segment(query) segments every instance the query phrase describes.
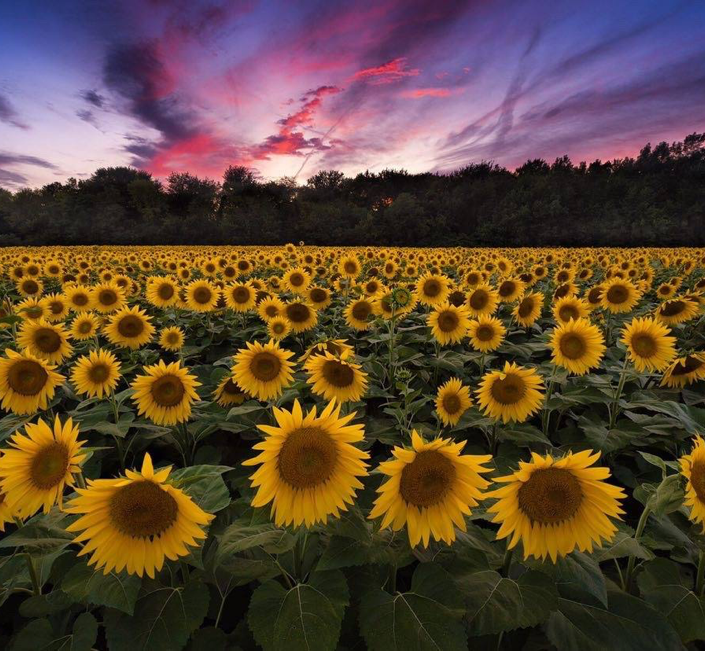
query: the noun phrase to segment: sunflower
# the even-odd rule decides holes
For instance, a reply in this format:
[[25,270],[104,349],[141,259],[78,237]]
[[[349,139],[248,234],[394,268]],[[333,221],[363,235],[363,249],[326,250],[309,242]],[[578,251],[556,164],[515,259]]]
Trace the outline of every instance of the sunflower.
[[507,303],[511,303],[517,300],[522,294],[525,288],[525,284],[519,279],[507,279],[500,283],[497,289],[497,293],[501,302]]
[[311,281],[311,277],[309,273],[303,269],[298,267],[289,270],[285,273],[282,280],[285,287],[294,294],[304,294]]
[[597,326],[591,323],[586,319],[582,318],[577,320],[571,320],[566,324],[562,324],[553,331],[549,344],[554,364],[566,369],[578,375],[582,375],[599,366],[605,351],[605,347],[603,334]]
[[666,301],[656,310],[656,319],[660,322],[669,325],[673,325],[687,321],[697,316],[700,307],[692,301],[680,298]]
[[506,334],[506,329],[503,324],[498,318],[490,316],[481,316],[476,320],[471,321],[468,330],[468,335],[473,348],[484,353],[496,350],[502,343]]
[[360,273],[360,264],[355,256],[346,256],[340,260],[338,268],[340,274],[345,277],[353,280],[357,278]]
[[587,450],[574,454],[570,453],[558,460],[549,455],[544,457],[532,452],[532,462],[520,462],[520,468],[512,474],[494,479],[502,487],[487,493],[486,497],[499,499],[487,512],[496,514],[492,522],[501,523],[496,539],[512,536],[507,548],[513,549],[521,540],[525,559],[531,556],[543,559],[549,556],[553,562],[575,550],[592,552],[595,546],[601,547],[602,541],[611,542],[617,529],[610,518],[618,518],[624,513],[618,501],[626,497],[623,490],[604,481],[611,475],[608,468],[590,468],[599,458],[600,454]]
[[231,376],[226,376],[221,381],[213,393],[213,397],[220,406],[225,407],[233,405],[240,405],[248,398],[247,394],[241,390]]
[[568,323],[571,319],[576,320],[587,317],[590,312],[589,308],[584,300],[573,296],[558,299],[554,304],[553,309],[553,314],[557,322],[562,323]]
[[601,299],[603,307],[614,313],[623,313],[631,311],[637,303],[640,297],[640,292],[634,284],[627,280],[623,280],[619,278],[614,278],[604,283],[602,287],[603,291]]
[[269,400],[280,396],[284,388],[288,387],[293,381],[293,374],[294,364],[288,360],[293,356],[292,352],[280,348],[277,342],[271,340],[266,344],[246,342],[246,348],[240,349],[234,357],[233,377],[242,390],[261,400]]
[[237,312],[245,312],[254,308],[256,304],[256,291],[250,281],[245,282],[233,283],[226,286],[224,293],[226,305],[233,310]]
[[444,303],[434,305],[432,310],[427,317],[427,324],[431,329],[432,336],[442,345],[455,344],[461,341],[465,335],[470,324],[468,309],[464,306],[460,307],[456,307],[448,303]]
[[32,355],[27,351],[17,353],[9,349],[5,349],[6,358],[0,358],[0,396],[2,407],[19,415],[32,414],[39,410],[46,409],[48,403],[54,396],[57,386],[63,384],[65,377],[55,372],[55,366],[48,365],[45,361]]
[[656,295],[660,300],[664,300],[669,299],[673,297],[677,291],[677,288],[673,285],[669,283],[662,283],[656,290]]
[[162,359],[158,364],[144,367],[145,375],[138,376],[133,380],[131,387],[134,391],[132,399],[137,405],[139,415],[145,415],[157,425],[172,425],[187,421],[191,413],[192,403],[199,399],[195,388],[201,385],[192,374],[188,374],[188,369],[181,366],[180,362],[176,362],[166,365]]
[[265,322],[282,315],[284,311],[285,305],[278,297],[268,297],[260,301],[257,307],[257,311],[261,319]]
[[313,286],[308,288],[305,293],[307,301],[317,310],[322,310],[329,306],[332,301],[332,296],[330,291],[325,288],[317,286]]
[[331,401],[318,417],[315,407],[305,415],[296,399],[291,412],[275,407],[273,411],[277,426],[257,425],[266,434],[265,439],[253,446],[261,454],[242,463],[247,466],[260,465],[250,478],[252,487],[258,489],[251,506],[258,508],[272,502],[271,514],[277,526],[302,525],[311,526],[319,522],[325,524],[330,516],[337,517],[353,503],[356,490],[364,487],[358,478],[368,475],[365,460],[370,456],[353,445],[364,441],[364,430],[362,424],[350,424],[356,412],[340,417],[340,406]]
[[17,292],[24,297],[32,297],[37,298],[41,296],[43,291],[43,285],[41,281],[34,278],[29,277],[27,278],[23,278],[17,285]]
[[105,282],[94,287],[91,291],[91,304],[94,309],[102,313],[109,313],[114,312],[122,308],[125,304],[125,296],[124,292],[117,284],[110,282]]
[[343,312],[346,323],[351,327],[357,330],[363,331],[368,330],[375,318],[375,301],[368,298],[360,298],[349,303],[346,307]]
[[71,337],[75,340],[86,340],[96,335],[100,327],[100,321],[95,315],[88,313],[80,313],[73,321],[71,325]]
[[354,348],[343,339],[326,339],[317,342],[310,346],[298,360],[299,363],[304,364],[311,358],[318,355],[323,355],[329,353],[337,357],[343,358],[354,353]]
[[0,459],[0,489],[4,495],[9,509],[23,519],[32,516],[41,508],[46,515],[54,504],[62,505],[65,486],[74,486],[73,474],[81,472],[80,464],[84,456],[80,449],[85,441],[78,441],[79,427],[73,425],[72,419],[68,418],[63,425],[57,415],[52,428],[40,418],[35,424],[25,424],[25,434],[16,433],[10,440],[10,448],[5,450]]
[[186,305],[190,310],[198,312],[209,312],[215,309],[219,296],[219,291],[213,284],[206,280],[195,280],[186,287],[186,294],[185,299]]
[[71,355],[73,347],[68,340],[68,333],[62,325],[50,323],[44,320],[37,321],[25,321],[20,330],[17,337],[17,344],[23,349],[28,351],[33,355],[51,364],[58,364]]
[[125,478],[89,480],[87,489],[77,489],[78,496],[66,508],[69,513],[81,515],[76,521],[67,527],[67,531],[78,534],[74,539],[74,543],[85,543],[79,555],[92,554],[87,564],[94,565],[106,575],[126,569],[129,574],[146,575],[152,578],[162,569],[165,558],[176,560],[190,553],[188,546],[198,546],[206,536],[203,527],[209,524],[214,516],[205,512],[185,493],[168,482],[171,468],[167,467],[155,472],[149,454],[145,454],[141,471],[127,471]]
[[25,321],[36,321],[48,316],[48,308],[42,301],[34,298],[27,298],[15,306],[15,313],[21,317]]
[[284,339],[291,331],[291,327],[287,319],[283,317],[275,317],[267,322],[267,333],[271,339],[280,340]]
[[477,392],[479,405],[482,409],[485,415],[497,420],[501,419],[505,423],[514,421],[523,422],[539,409],[543,400],[543,383],[541,378],[534,368],[525,368],[513,363],[505,362],[504,369],[491,371],[484,375]]
[[622,331],[621,342],[626,346],[628,355],[638,371],[661,371],[667,368],[672,359],[676,356],[676,338],[671,336],[669,328],[653,319],[647,318],[634,318]]
[[406,525],[411,546],[415,547],[421,543],[427,548],[431,538],[451,544],[456,539],[455,526],[465,532],[466,528],[465,519],[484,497],[482,491],[490,485],[481,475],[492,471],[482,465],[492,460],[490,455],[461,455],[465,441],[454,443],[451,439],[437,438],[427,444],[414,429],[412,435],[412,450],[397,446],[392,452],[394,458],[379,465],[379,472],[390,477],[376,490],[379,494],[368,517],[374,519],[383,516],[381,528],[391,527],[396,532]]
[[700,435],[695,435],[693,447],[690,453],[679,458],[681,474],[687,479],[684,504],[690,508],[690,518],[695,524],[703,524],[705,530],[705,493],[705,442]]
[[425,305],[433,306],[445,303],[450,292],[450,282],[448,278],[439,274],[426,273],[418,279],[416,283],[416,296],[419,302]]
[[102,398],[111,394],[114,390],[120,378],[121,365],[112,352],[100,349],[79,358],[74,364],[71,374],[71,381],[79,395],[86,394],[90,397]]
[[360,365],[353,362],[349,354],[342,357],[335,356],[328,351],[323,354],[313,356],[308,359],[305,367],[309,375],[308,384],[312,385],[312,390],[315,394],[323,397],[328,400],[336,400],[341,403],[348,401],[358,402],[366,391],[368,382],[367,376],[361,369]]
[[463,386],[461,380],[457,378],[450,379],[438,389],[435,403],[437,412],[442,422],[447,426],[453,426],[457,425],[461,417],[470,407],[472,403],[470,395],[470,391],[467,386]]
[[283,316],[289,321],[292,331],[297,334],[313,328],[317,324],[318,320],[317,312],[308,303],[301,301],[293,301],[285,304],[283,312]]
[[705,352],[695,352],[674,360],[665,371],[661,384],[661,386],[676,387],[683,387],[705,378]]
[[147,314],[136,305],[131,308],[125,307],[111,316],[107,325],[104,329],[104,334],[112,344],[121,347],[125,347],[135,350],[146,344],[151,340],[155,330],[150,322],[152,317],[145,315]]
[[467,304],[471,316],[475,318],[492,315],[496,310],[499,299],[497,292],[488,285],[483,283],[476,286],[469,290],[467,294]]
[[45,319],[51,322],[58,322],[65,319],[69,312],[69,304],[65,297],[60,294],[52,293],[44,297],[41,301],[46,308],[46,312]]
[[599,284],[591,288],[585,293],[584,300],[586,307],[590,310],[596,310],[602,306],[603,285]]
[[178,303],[178,284],[172,277],[152,277],[148,283],[145,292],[147,301],[156,307],[163,308],[174,306]]
[[543,303],[543,295],[539,293],[532,293],[523,297],[521,301],[516,305],[512,313],[518,323],[527,328],[532,326],[540,316]]
[[162,349],[172,352],[177,352],[183,348],[185,338],[185,334],[181,328],[176,326],[163,328],[160,333],[159,344]]
[[93,309],[93,303],[92,292],[89,288],[82,285],[72,285],[64,290],[64,294],[69,306],[70,310],[74,312],[83,312]]

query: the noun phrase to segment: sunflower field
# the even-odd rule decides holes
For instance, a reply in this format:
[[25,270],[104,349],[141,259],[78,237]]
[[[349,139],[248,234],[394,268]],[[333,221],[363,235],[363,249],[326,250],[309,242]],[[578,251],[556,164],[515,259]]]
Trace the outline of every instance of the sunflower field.
[[0,249],[0,648],[22,650],[213,651],[262,649],[266,651],[540,649],[587,651],[702,648],[705,643],[705,301],[705,249],[519,249],[329,248],[300,245],[275,247],[73,247]]

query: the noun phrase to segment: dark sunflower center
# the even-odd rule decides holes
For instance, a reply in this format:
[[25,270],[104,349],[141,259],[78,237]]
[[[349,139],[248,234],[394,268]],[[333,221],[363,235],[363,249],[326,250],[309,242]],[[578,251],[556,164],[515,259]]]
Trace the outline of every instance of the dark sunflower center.
[[680,361],[674,365],[670,375],[675,376],[687,375],[700,369],[704,364],[702,361],[695,357],[691,356],[687,356],[684,360]]
[[301,303],[294,303],[286,306],[286,312],[287,318],[294,323],[302,323],[307,321],[310,316],[310,311],[308,307]]
[[512,405],[520,401],[524,396],[526,392],[526,385],[523,379],[516,375],[507,375],[503,378],[499,378],[494,381],[491,387],[491,394],[495,401],[503,405]]
[[586,345],[584,339],[580,336],[574,333],[569,333],[560,338],[559,348],[563,356],[571,360],[577,359],[583,356],[586,351]]
[[97,384],[102,384],[109,378],[110,374],[110,369],[107,365],[102,363],[99,363],[92,366],[89,371],[88,375],[91,381]]
[[32,482],[35,487],[46,490],[52,488],[61,482],[65,478],[69,465],[69,457],[68,450],[65,444],[57,442],[53,442],[43,447],[34,454],[30,468],[30,477]]
[[81,293],[73,295],[72,300],[73,304],[80,307],[87,305],[89,301],[88,295]]
[[668,295],[673,292],[673,288],[669,285],[666,285],[659,287],[658,292],[663,295]]
[[519,305],[518,312],[519,317],[524,318],[528,317],[532,312],[534,308],[534,303],[533,299],[527,298],[524,298]]
[[38,394],[44,387],[48,379],[48,375],[45,369],[37,362],[30,360],[21,360],[13,364],[10,368],[8,374],[8,384],[13,391],[22,395],[31,396]]
[[210,289],[206,287],[200,287],[196,288],[193,294],[193,298],[197,303],[201,304],[205,304],[209,303],[212,299],[212,293]]
[[583,498],[583,493],[578,479],[569,470],[557,468],[547,468],[534,471],[527,482],[523,483],[518,492],[518,502],[520,510],[533,522],[544,524],[556,524],[569,519],[575,515],[579,509]]
[[449,303],[457,307],[461,307],[465,302],[466,298],[465,293],[459,290],[455,290],[448,296]]
[[299,273],[293,273],[290,277],[290,284],[294,285],[295,286],[299,286],[303,284],[305,279],[303,275]]
[[513,295],[516,290],[516,284],[511,281],[504,281],[500,286],[498,291],[501,296],[505,298]]
[[232,291],[232,297],[235,302],[241,304],[245,304],[250,300],[251,296],[250,290],[246,287],[241,286],[236,288]]
[[562,298],[568,295],[570,291],[570,286],[565,284],[558,287],[553,295],[557,298]]
[[473,310],[480,310],[484,309],[488,302],[489,297],[486,291],[482,290],[478,290],[473,292],[470,298],[469,303]]
[[91,332],[93,325],[91,321],[84,321],[80,323],[78,327],[78,331],[82,334],[87,334]]
[[600,302],[602,297],[602,288],[596,287],[590,290],[587,296],[589,302],[594,305]]
[[656,340],[651,335],[644,333],[635,335],[632,339],[631,344],[635,352],[639,357],[648,358],[653,356],[657,351],[658,346]]
[[261,352],[252,357],[250,364],[250,371],[257,380],[264,382],[268,382],[277,378],[281,369],[281,362],[277,356],[268,352]]
[[682,301],[678,300],[676,301],[671,301],[662,306],[659,311],[661,315],[667,317],[676,316],[680,314],[686,310],[686,304]]
[[277,316],[279,313],[279,308],[275,305],[271,304],[266,306],[264,311],[267,316],[271,318]]
[[479,340],[484,342],[491,341],[494,336],[494,329],[489,325],[481,325],[476,329],[475,333],[475,337]]
[[326,291],[320,288],[316,288],[311,291],[310,296],[311,300],[316,303],[324,302],[327,298],[327,294]]
[[139,317],[135,315],[127,315],[119,320],[117,327],[118,332],[125,338],[135,338],[142,334],[145,328],[144,321]]
[[619,304],[623,303],[627,301],[629,297],[629,291],[625,286],[621,285],[615,285],[610,287],[607,293],[606,297],[609,302],[613,304]]
[[160,299],[164,300],[168,300],[173,297],[175,292],[174,287],[170,284],[161,284],[158,289],[157,293]]
[[147,538],[158,536],[167,530],[176,522],[178,514],[178,504],[173,497],[154,482],[147,480],[139,480],[118,489],[110,499],[109,512],[111,523],[122,533],[128,536],[138,538]]
[[36,281],[31,280],[27,280],[23,282],[23,288],[26,294],[33,294],[38,293],[39,287]]
[[354,381],[354,370],[349,366],[341,362],[333,360],[327,360],[323,366],[322,371],[323,376],[328,383],[338,388],[345,388],[351,386]]
[[55,315],[59,315],[63,312],[64,308],[64,304],[59,301],[53,301],[49,303],[49,309],[51,313]]
[[577,320],[579,316],[579,312],[574,306],[570,305],[565,305],[560,308],[559,312],[559,316],[562,321],[567,322],[572,318]]
[[455,468],[451,460],[439,452],[430,450],[418,453],[414,461],[403,468],[401,477],[400,486],[400,492],[405,501],[418,507],[431,507],[442,501],[451,489],[456,477]]
[[110,306],[115,304],[118,300],[118,296],[116,292],[112,290],[108,289],[104,289],[99,292],[98,296],[98,300],[101,305],[106,306]]
[[167,343],[173,345],[178,343],[180,339],[178,333],[176,332],[168,332],[166,338]]
[[430,279],[425,281],[423,285],[423,292],[425,296],[433,298],[439,295],[442,289],[440,283],[434,279]]
[[447,413],[452,415],[456,413],[460,410],[461,406],[461,400],[457,394],[446,394],[442,400],[442,404],[444,409]]
[[36,348],[45,353],[55,353],[60,349],[62,342],[61,338],[52,328],[38,328],[34,334],[34,341]]
[[354,262],[350,261],[349,261],[345,263],[344,268],[345,272],[349,274],[354,274],[357,270],[357,266]]
[[280,451],[278,461],[278,468],[283,480],[295,488],[303,489],[310,488],[327,481],[334,472],[338,455],[336,444],[327,432],[315,427],[309,427],[295,430],[289,434]]
[[36,319],[40,318],[43,314],[43,310],[42,310],[41,306],[31,306],[24,310],[25,313],[29,318]]
[[356,319],[360,321],[366,321],[369,317],[372,312],[372,308],[370,304],[366,301],[362,301],[355,304],[352,309],[352,316]]
[[276,322],[272,325],[272,331],[276,334],[282,334],[285,330],[286,326],[284,322],[280,321]]
[[164,375],[155,380],[152,384],[150,390],[152,398],[159,406],[166,407],[172,407],[180,403],[185,393],[185,389],[183,383],[179,377],[171,375]]
[[456,313],[452,311],[444,311],[439,314],[437,323],[439,328],[443,332],[451,332],[458,328],[459,324],[459,319]]
[[242,392],[233,380],[232,378],[229,378],[223,386],[223,392],[230,395],[242,395]]

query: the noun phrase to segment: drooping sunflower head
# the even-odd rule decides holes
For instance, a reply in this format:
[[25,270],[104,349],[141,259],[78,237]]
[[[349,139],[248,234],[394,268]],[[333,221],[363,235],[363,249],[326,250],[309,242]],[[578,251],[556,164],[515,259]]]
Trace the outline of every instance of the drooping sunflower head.
[[532,326],[540,316],[544,298],[542,294],[538,293],[532,293],[523,297],[515,307],[512,313],[518,323],[527,328]]
[[6,348],[6,358],[0,358],[0,399],[3,408],[19,415],[32,414],[39,410],[46,409],[48,403],[54,396],[57,387],[63,383],[65,377],[54,371],[55,367],[25,350],[19,353]]
[[10,448],[5,450],[0,460],[0,488],[11,511],[23,518],[30,517],[42,508],[45,514],[57,503],[61,506],[65,486],[74,486],[73,474],[81,472],[80,465],[84,455],[80,449],[85,441],[78,441],[79,428],[68,418],[63,425],[57,415],[52,426],[40,418],[36,423],[25,425],[24,434],[18,432],[10,439]]
[[276,341],[271,340],[267,343],[263,344],[259,342],[247,342],[246,348],[240,349],[234,357],[233,376],[240,388],[256,398],[262,400],[268,400],[280,396],[284,388],[292,384],[294,364],[289,360],[294,355],[290,351],[280,348]]
[[361,369],[360,365],[353,362],[352,356],[348,353],[342,356],[326,352],[322,354],[311,356],[306,363],[305,367],[309,374],[308,382],[312,387],[314,393],[322,396],[328,400],[336,400],[341,403],[348,401],[359,401],[364,394],[368,383],[367,376]]
[[468,334],[472,347],[476,350],[483,352],[488,352],[493,351],[500,347],[506,334],[506,329],[501,320],[492,316],[480,316],[475,320],[471,321],[468,328]]
[[622,331],[621,341],[627,348],[628,355],[638,371],[661,371],[665,369],[676,355],[675,345],[676,341],[675,337],[671,336],[669,328],[655,320],[647,317],[643,318],[636,317]]
[[137,306],[125,307],[113,314],[110,318],[104,332],[109,341],[116,346],[129,348],[135,350],[146,344],[151,340],[154,333],[154,327],[150,322],[152,318]]
[[604,481],[610,474],[608,468],[591,468],[600,455],[587,450],[576,454],[571,453],[556,461],[550,454],[544,457],[532,452],[532,462],[520,462],[518,471],[495,479],[502,487],[488,493],[486,497],[499,499],[488,511],[495,514],[493,522],[502,524],[496,536],[499,540],[511,536],[507,547],[512,550],[521,540],[525,558],[534,557],[544,559],[549,556],[553,562],[577,549],[592,552],[594,547],[612,539],[617,530],[610,518],[618,518],[624,513],[618,501],[625,497],[623,490]]
[[679,457],[681,474],[687,479],[684,504],[690,508],[690,519],[697,524],[702,523],[705,531],[705,442],[700,435],[696,435],[693,443],[693,447],[690,453]]
[[705,352],[695,352],[674,360],[665,371],[661,384],[661,386],[676,387],[683,387],[701,379],[705,379]]
[[479,405],[487,416],[497,420],[501,419],[504,423],[511,422],[524,422],[540,408],[544,397],[542,393],[543,385],[541,377],[534,368],[524,368],[512,362],[505,362],[504,369],[487,372],[481,380],[480,387],[477,392]]
[[313,286],[308,288],[305,294],[308,301],[316,310],[321,310],[327,307],[332,301],[332,296],[330,291],[323,287],[317,286]]
[[437,412],[442,422],[447,426],[453,426],[457,425],[461,417],[470,407],[472,403],[469,387],[463,385],[460,379],[456,378],[452,378],[442,385],[438,390],[435,403]]
[[483,498],[483,492],[489,484],[481,475],[492,470],[481,465],[491,461],[491,455],[475,456],[461,454],[465,441],[455,443],[450,439],[438,438],[426,443],[414,429],[412,435],[412,448],[395,447],[392,452],[394,459],[380,463],[379,471],[390,478],[378,488],[379,495],[368,518],[373,519],[384,516],[381,524],[383,528],[391,526],[396,532],[406,525],[411,546],[415,547],[421,543],[427,548],[431,538],[451,544],[456,538],[455,527],[466,531],[465,517]]
[[656,319],[660,322],[669,325],[673,325],[685,322],[690,320],[697,316],[699,309],[699,305],[683,298],[679,298],[665,301],[656,311]]
[[448,303],[441,303],[434,306],[427,318],[427,324],[431,329],[432,336],[442,345],[454,344],[460,342],[466,334],[470,324],[470,320],[468,310],[466,306],[457,307]]
[[248,398],[247,394],[238,387],[232,376],[225,376],[220,382],[218,386],[215,390],[213,396],[216,401],[220,406],[225,407],[233,405],[240,405]]
[[73,348],[68,339],[68,333],[62,325],[50,323],[41,319],[37,321],[25,321],[20,330],[17,337],[17,342],[20,347],[28,351],[33,355],[52,364],[58,364],[72,353]]
[[191,413],[192,405],[199,398],[195,388],[201,385],[193,375],[189,374],[188,369],[181,366],[181,362],[174,362],[167,365],[161,359],[158,364],[144,367],[145,375],[138,376],[133,380],[131,387],[134,391],[132,399],[136,404],[140,415],[145,415],[157,425],[172,425],[187,421]]
[[140,472],[128,470],[125,477],[89,481],[87,489],[77,489],[78,495],[66,509],[70,513],[82,515],[66,529],[77,534],[73,542],[86,543],[78,556],[90,554],[89,565],[94,565],[105,574],[126,570],[130,574],[154,576],[163,566],[165,558],[175,560],[190,553],[188,547],[199,545],[206,535],[203,529],[215,517],[203,511],[189,496],[169,482],[170,467],[154,471],[150,455],[146,454]]
[[78,394],[101,398],[111,394],[114,390],[121,376],[120,373],[121,365],[113,353],[107,350],[99,349],[79,358],[74,365],[71,374],[71,381]]
[[180,351],[184,346],[185,336],[184,332],[179,326],[170,326],[162,329],[160,333],[159,344],[163,349],[172,352]]
[[592,369],[598,367],[605,351],[604,336],[598,327],[587,320],[582,318],[577,320],[572,320],[557,327],[553,332],[549,343],[554,363],[578,375],[584,375]]
[[423,304],[432,306],[445,303],[450,292],[450,282],[446,275],[427,273],[418,278],[416,285],[416,297],[419,302]]
[[359,478],[367,475],[366,461],[368,454],[354,446],[364,439],[363,425],[350,423],[355,416],[354,412],[346,416],[340,417],[340,406],[333,401],[318,415],[315,407],[305,416],[297,399],[291,411],[273,408],[277,426],[258,426],[266,435],[265,440],[252,446],[261,454],[242,463],[260,466],[250,478],[257,492],[252,502],[252,507],[261,507],[271,502],[271,513],[277,525],[311,526],[317,522],[326,523],[329,516],[337,517],[353,503],[356,490],[363,487]]
[[512,303],[520,297],[524,291],[525,287],[524,283],[519,279],[506,279],[499,284],[497,291],[500,301],[504,303]]

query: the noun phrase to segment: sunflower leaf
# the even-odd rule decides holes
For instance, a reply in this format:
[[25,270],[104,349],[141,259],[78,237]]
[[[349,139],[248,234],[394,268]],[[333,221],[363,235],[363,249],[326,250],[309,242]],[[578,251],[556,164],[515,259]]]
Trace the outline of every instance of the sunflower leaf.
[[112,571],[107,575],[93,569],[84,562],[80,562],[72,567],[64,576],[61,583],[61,590],[77,601],[114,608],[130,615],[134,613],[134,608],[142,582],[141,578],[124,572],[118,573]]

